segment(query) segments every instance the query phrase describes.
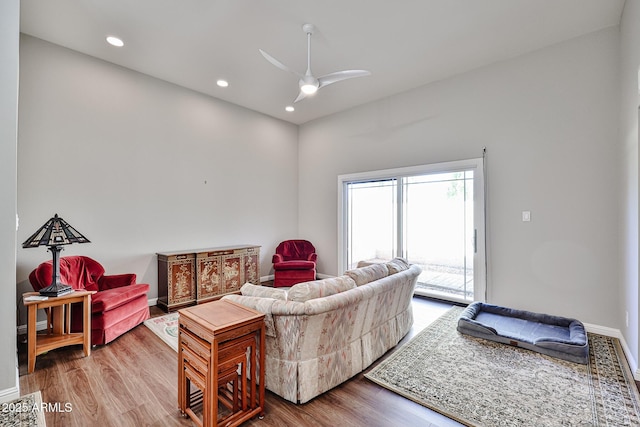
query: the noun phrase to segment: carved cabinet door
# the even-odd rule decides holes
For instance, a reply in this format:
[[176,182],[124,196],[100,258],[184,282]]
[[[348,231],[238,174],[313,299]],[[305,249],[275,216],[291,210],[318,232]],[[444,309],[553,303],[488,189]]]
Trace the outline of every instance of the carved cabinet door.
[[196,298],[196,280],[194,268],[194,256],[190,254],[188,255],[177,255],[168,258],[168,280],[170,284],[168,295],[168,304],[170,308],[177,305],[187,305],[194,302]]
[[218,252],[205,252],[197,254],[198,288],[197,298],[198,302],[213,298],[224,293],[223,288],[223,266],[221,256]]

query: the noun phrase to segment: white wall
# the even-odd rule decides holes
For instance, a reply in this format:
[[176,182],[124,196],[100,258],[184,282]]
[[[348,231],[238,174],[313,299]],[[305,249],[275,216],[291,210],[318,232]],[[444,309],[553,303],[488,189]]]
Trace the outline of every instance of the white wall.
[[[638,118],[640,99],[638,92],[638,83],[640,64],[640,1],[626,1],[620,28],[621,34],[621,101],[620,118],[621,162],[622,182],[620,187],[621,201],[620,233],[621,239],[621,300],[619,313],[621,328],[626,341],[636,361],[638,361],[640,353],[638,307],[640,303],[638,289],[638,193],[639,189],[638,182]],[[625,316],[629,312],[629,325],[627,328]]]
[[[617,28],[611,28],[401,94],[303,125],[299,133],[300,182],[299,193],[299,232],[317,245],[320,271],[337,274],[337,176],[341,174],[480,157],[483,147],[487,146],[489,301],[506,306],[579,318],[585,322],[620,328],[618,277],[618,179],[619,157],[617,152],[619,35]],[[531,210],[531,223],[521,222],[522,210]]]
[[[297,126],[275,119],[28,36],[21,37],[18,169],[18,208],[21,226],[18,235],[19,244],[56,212],[87,237],[92,243],[67,246],[62,255],[85,254],[103,263],[108,274],[135,272],[139,281],[151,284],[150,298],[157,297],[157,269],[156,252],[202,248],[245,243],[261,245],[261,276],[271,274],[271,255],[279,241],[297,233]],[[29,290],[28,273],[41,262],[51,258],[46,248],[23,249],[18,245],[17,278],[21,290]]]
[[[17,177],[16,163],[17,137],[19,42],[19,0],[0,1],[0,201],[0,287],[3,296],[0,300],[0,325],[15,325],[16,309],[14,303],[16,299],[15,274],[16,256],[16,231],[15,220],[17,201],[16,183]],[[0,333],[0,402],[19,396],[19,385],[17,375],[17,353],[15,328],[2,327]]]

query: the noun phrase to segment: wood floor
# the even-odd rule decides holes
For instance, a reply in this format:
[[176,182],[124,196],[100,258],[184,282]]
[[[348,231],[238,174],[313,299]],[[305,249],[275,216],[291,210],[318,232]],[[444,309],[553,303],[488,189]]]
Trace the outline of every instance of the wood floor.
[[[89,357],[83,357],[82,346],[75,346],[55,350],[37,357],[35,373],[27,375],[26,344],[19,344],[20,391],[23,395],[40,389],[44,403],[50,404],[45,416],[48,427],[129,426],[194,426],[191,420],[181,417],[177,407],[177,353],[145,327],[142,324],[108,345],[95,347]],[[244,425],[253,426],[459,426],[459,424],[366,380],[362,373],[348,381],[302,405],[295,405],[270,392],[266,393],[266,415],[263,420],[253,419]],[[400,344],[405,342],[447,310],[452,305],[416,297],[413,302],[415,319],[413,328]],[[152,307],[152,317],[163,314],[157,307]]]

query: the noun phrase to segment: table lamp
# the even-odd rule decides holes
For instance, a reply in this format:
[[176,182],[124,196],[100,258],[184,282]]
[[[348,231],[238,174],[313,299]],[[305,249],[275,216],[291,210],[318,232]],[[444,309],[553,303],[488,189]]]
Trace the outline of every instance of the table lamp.
[[24,248],[29,248],[41,246],[47,246],[53,255],[53,267],[52,282],[50,286],[44,288],[39,291],[40,295],[56,297],[72,292],[73,288],[66,284],[60,282],[59,256],[62,246],[77,243],[89,243],[90,241],[56,214],[51,218],[21,245]]

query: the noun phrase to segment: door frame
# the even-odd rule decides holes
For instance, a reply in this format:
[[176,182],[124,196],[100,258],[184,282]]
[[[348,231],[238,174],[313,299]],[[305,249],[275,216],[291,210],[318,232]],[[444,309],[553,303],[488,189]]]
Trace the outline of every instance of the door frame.
[[[348,194],[346,190],[347,184],[358,181],[377,180],[406,177],[411,176],[470,170],[474,170],[474,224],[476,235],[474,263],[474,300],[485,301],[487,293],[486,243],[485,192],[484,158],[472,158],[472,159],[444,162],[422,165],[371,171],[339,175],[337,181],[338,189],[337,238],[338,273],[342,274],[347,268],[347,254],[346,250],[347,234],[347,218]],[[400,244],[399,251],[404,250]],[[403,256],[402,251],[397,256]]]

